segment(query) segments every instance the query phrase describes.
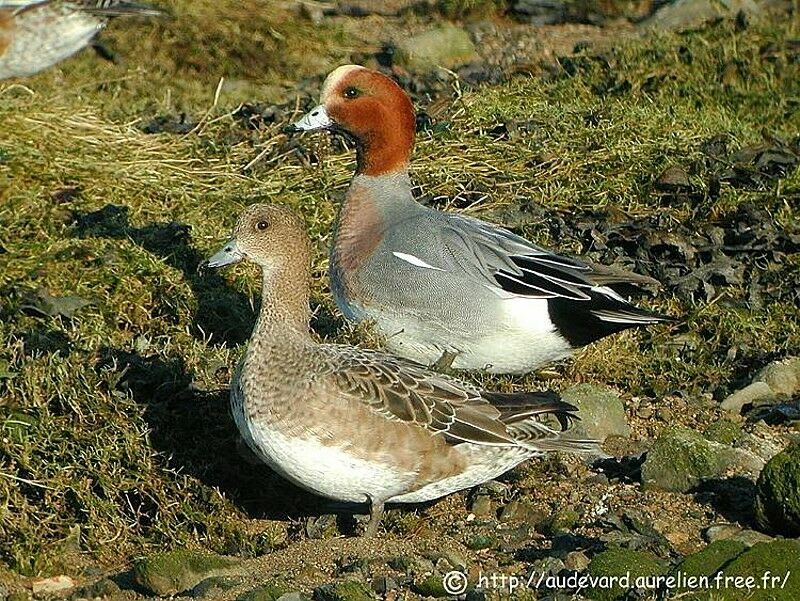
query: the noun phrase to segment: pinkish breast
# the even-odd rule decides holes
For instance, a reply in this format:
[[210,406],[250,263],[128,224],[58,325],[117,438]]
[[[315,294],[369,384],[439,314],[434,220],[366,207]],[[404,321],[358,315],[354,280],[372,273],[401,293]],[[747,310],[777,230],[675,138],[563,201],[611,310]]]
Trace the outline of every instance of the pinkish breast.
[[341,293],[348,298],[358,294],[357,272],[374,253],[383,239],[384,224],[370,191],[362,186],[351,186],[340,211],[331,256],[331,275],[335,293]]

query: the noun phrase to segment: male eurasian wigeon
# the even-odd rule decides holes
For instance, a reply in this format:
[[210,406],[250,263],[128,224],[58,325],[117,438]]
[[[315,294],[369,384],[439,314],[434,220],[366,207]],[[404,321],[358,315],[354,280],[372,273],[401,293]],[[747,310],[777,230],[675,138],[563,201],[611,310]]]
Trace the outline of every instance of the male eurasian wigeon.
[[124,15],[136,15],[155,16],[163,13],[153,8],[121,0],[0,0],[0,79],[33,75],[71,56],[88,45],[97,33],[105,27],[109,17]]
[[614,290],[614,285],[653,282],[650,278],[590,264],[543,249],[501,227],[464,215],[433,210],[414,201],[408,167],[415,136],[415,115],[410,98],[392,79],[378,72],[349,64],[332,71],[322,87],[321,104],[287,129],[294,131],[323,129],[344,133],[356,141],[357,169],[339,213],[330,259],[331,288],[338,305],[349,320],[373,320],[391,352],[423,364],[464,369],[484,369],[494,373],[523,373],[570,354],[573,349],[627,328],[670,320],[663,316],[634,307]]
[[[563,433],[577,410],[551,393],[493,393],[379,351],[338,344],[319,344],[309,332],[310,243],[299,219],[289,210],[271,205],[251,205],[239,217],[232,239],[206,263],[210,267],[220,267],[248,259],[262,268],[263,289],[260,313],[245,353],[233,379],[231,391],[232,414],[244,440],[265,463],[288,480],[316,494],[339,501],[369,503],[371,518],[366,532],[374,535],[386,502],[413,503],[431,500],[493,479],[526,459],[555,450],[600,454],[596,441],[570,439]],[[548,414],[559,424],[557,430],[539,420]]]

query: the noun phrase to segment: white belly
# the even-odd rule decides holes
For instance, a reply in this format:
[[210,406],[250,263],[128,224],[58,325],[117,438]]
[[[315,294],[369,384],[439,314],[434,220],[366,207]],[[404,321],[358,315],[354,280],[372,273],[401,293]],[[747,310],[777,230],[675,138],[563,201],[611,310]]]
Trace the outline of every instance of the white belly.
[[255,453],[271,468],[285,478],[300,487],[322,496],[340,501],[355,502],[365,502],[369,498],[384,500],[406,489],[413,480],[413,474],[405,474],[356,457],[340,447],[322,444],[319,440],[289,437],[265,424],[258,424],[234,410],[234,417],[245,440]]

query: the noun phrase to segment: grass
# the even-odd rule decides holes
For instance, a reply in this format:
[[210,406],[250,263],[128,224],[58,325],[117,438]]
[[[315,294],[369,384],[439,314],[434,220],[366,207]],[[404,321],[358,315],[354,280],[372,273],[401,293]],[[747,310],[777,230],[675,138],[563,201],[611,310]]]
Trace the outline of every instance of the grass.
[[[117,564],[143,552],[186,544],[242,556],[263,554],[297,535],[294,520],[318,505],[263,468],[246,465],[237,453],[235,429],[227,417],[227,384],[253,322],[258,284],[253,269],[237,268],[221,275],[200,276],[196,266],[222,243],[243,205],[266,200],[289,204],[301,213],[319,250],[314,264],[316,327],[325,338],[348,339],[326,290],[326,252],[332,220],[353,168],[353,156],[322,138],[285,139],[278,123],[250,131],[232,113],[243,100],[284,98],[295,82],[345,60],[351,50],[336,25],[322,31],[287,14],[265,15],[256,1],[181,3],[174,19],[155,24],[116,24],[108,34],[115,47],[128,49],[127,66],[100,64],[88,53],[26,82],[0,84],[0,527],[0,562],[23,574],[69,573],[84,563]],[[459,93],[446,117],[420,136],[413,174],[422,195],[504,223],[535,240],[573,251],[582,251],[581,240],[550,236],[549,217],[620,210],[637,219],[663,212],[671,222],[699,230],[734,213],[743,203],[756,203],[797,234],[800,173],[750,191],[723,184],[718,198],[705,193],[709,176],[700,143],[722,133],[734,148],[762,141],[764,131],[791,139],[800,133],[800,58],[790,40],[798,31],[787,21],[738,31],[728,22],[684,35],[631,42],[597,57],[588,52],[565,58],[549,77],[518,77],[503,86]],[[587,349],[575,362],[556,369],[555,387],[577,380],[611,383],[625,393],[657,397],[680,390],[724,394],[755,367],[800,347],[800,328],[791,294],[800,280],[800,257],[787,254],[775,283],[783,299],[751,311],[745,286],[726,286],[713,303],[689,303],[666,294],[649,302],[653,308],[686,317],[685,325],[613,337]],[[700,197],[661,197],[653,191],[653,180],[670,164],[686,167]],[[28,307],[41,287],[56,296],[77,296],[91,302],[71,316],[44,316]],[[189,134],[144,134],[138,127],[156,115],[182,112],[198,123]],[[515,381],[475,376],[494,386],[543,386],[533,378]],[[668,343],[680,332],[698,342],[685,352]],[[496,135],[498,124],[521,128],[521,135]],[[546,219],[525,209],[533,202],[547,207]],[[311,51],[294,51],[297,39],[309,40]],[[220,76],[230,82],[213,104]]]

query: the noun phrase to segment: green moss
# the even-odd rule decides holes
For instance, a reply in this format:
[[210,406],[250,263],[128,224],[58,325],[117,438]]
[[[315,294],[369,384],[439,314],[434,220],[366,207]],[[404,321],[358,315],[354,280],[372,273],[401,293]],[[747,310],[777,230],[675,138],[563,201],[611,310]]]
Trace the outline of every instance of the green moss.
[[[793,600],[800,598],[800,542],[793,540],[777,540],[771,542],[759,543],[740,555],[722,570],[729,583],[728,587],[720,597],[721,601],[731,601],[743,599],[754,601]],[[735,577],[752,578],[753,590],[748,591],[746,587],[739,586],[735,588]],[[764,582],[765,575],[770,579]],[[770,580],[774,576],[778,580]]]
[[363,583],[355,581],[345,581],[319,587],[314,592],[314,597],[315,601],[371,601],[376,598],[375,594]]
[[749,548],[742,542],[731,540],[719,540],[711,543],[702,550],[687,557],[673,570],[673,574],[679,573],[689,576],[709,576],[715,574],[718,570]]
[[703,479],[720,475],[731,459],[730,449],[720,447],[714,447],[698,433],[690,429],[679,427],[672,427],[663,431],[648,452],[647,458],[642,466],[642,483],[644,488],[651,489],[655,488],[679,492],[685,492],[696,486]]
[[412,590],[423,597],[435,597],[437,598],[450,596],[444,587],[442,575],[431,575],[412,585]]
[[547,536],[552,536],[562,532],[570,530],[579,521],[580,517],[576,511],[571,509],[562,509],[557,511],[538,524],[536,525],[536,529]]
[[762,527],[788,537],[800,536],[800,442],[796,442],[768,462],[760,474],[756,486],[755,510],[757,519]]
[[137,561],[134,567],[134,572],[136,583],[157,595],[168,595],[188,590],[206,578],[231,571],[239,562],[230,558],[204,553],[200,553],[184,550],[176,550],[168,552],[152,555]]
[[717,443],[729,445],[733,443],[742,437],[743,431],[740,425],[730,420],[722,418],[708,425],[703,432],[703,437]]
[[[664,575],[667,570],[667,563],[650,553],[619,548],[611,548],[596,555],[591,561],[588,568],[588,573],[593,577],[619,578],[629,575],[630,585],[633,588],[635,579],[639,577]],[[600,586],[590,589],[586,593],[590,598],[599,601],[611,601],[621,598],[628,589],[623,586],[625,581],[608,579],[607,586]]]

